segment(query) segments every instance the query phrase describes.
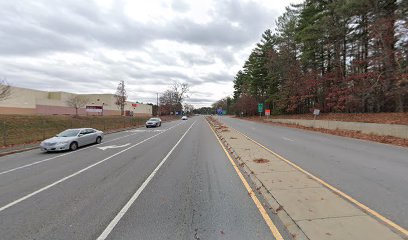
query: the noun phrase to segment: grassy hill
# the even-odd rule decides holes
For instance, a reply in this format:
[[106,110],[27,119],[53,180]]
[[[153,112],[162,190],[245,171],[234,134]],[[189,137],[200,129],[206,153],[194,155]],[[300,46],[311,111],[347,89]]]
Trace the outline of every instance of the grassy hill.
[[7,146],[12,145],[37,142],[50,137],[68,128],[73,128],[90,127],[101,130],[106,132],[118,129],[138,126],[142,126],[148,118],[138,118],[118,116],[82,116],[78,117],[54,115],[48,116],[14,115],[0,115],[0,146]]

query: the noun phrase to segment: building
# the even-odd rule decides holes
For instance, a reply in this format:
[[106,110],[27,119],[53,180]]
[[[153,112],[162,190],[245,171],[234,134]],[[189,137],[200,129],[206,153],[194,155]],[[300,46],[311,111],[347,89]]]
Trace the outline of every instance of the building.
[[[75,109],[67,105],[67,100],[75,96],[81,96],[89,100],[85,107],[78,109],[78,115],[121,115],[120,110],[116,104],[114,94],[76,94],[65,92],[51,92],[15,87],[11,87],[10,91],[10,95],[7,99],[0,101],[0,114],[14,114],[37,115],[75,115]],[[128,102],[126,102],[125,109],[126,115],[131,116],[152,116],[152,107],[151,105]]]

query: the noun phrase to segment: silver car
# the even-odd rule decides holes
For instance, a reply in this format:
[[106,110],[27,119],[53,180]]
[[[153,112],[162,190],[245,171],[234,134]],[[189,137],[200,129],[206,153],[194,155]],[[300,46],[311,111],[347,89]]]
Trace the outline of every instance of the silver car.
[[153,127],[160,127],[161,125],[161,119],[159,118],[151,118],[146,122],[145,126],[146,124],[146,128]]
[[95,143],[98,144],[102,142],[103,136],[103,132],[92,128],[80,128],[76,129],[68,129],[58,134],[54,137],[45,140],[41,142],[40,147],[42,151],[48,151],[46,152],[57,151],[70,150],[74,151],[79,147]]

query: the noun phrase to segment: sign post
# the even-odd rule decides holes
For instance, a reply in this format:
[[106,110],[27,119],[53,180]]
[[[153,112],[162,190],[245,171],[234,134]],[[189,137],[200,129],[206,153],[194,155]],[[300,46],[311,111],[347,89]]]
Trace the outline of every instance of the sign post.
[[314,109],[313,113],[314,115],[314,121],[319,114],[320,114],[320,110],[318,109]]
[[320,110],[318,109],[314,109],[313,114],[314,114],[313,127],[315,127],[315,121],[316,117],[320,114]]
[[270,115],[270,109],[265,109],[265,117],[266,115],[268,119]]
[[259,115],[261,118],[261,115],[263,111],[263,103],[258,103],[258,109]]

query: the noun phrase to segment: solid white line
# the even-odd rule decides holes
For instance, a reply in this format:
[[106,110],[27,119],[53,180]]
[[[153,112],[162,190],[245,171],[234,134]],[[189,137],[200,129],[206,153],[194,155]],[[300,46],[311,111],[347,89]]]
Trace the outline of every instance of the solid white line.
[[197,120],[192,124],[178,141],[168,153],[162,160],[160,163],[149,176],[142,184],[139,188],[133,195],[130,199],[119,212],[102,233],[97,239],[98,240],[103,240],[107,238],[110,233],[132,205],[142,192],[153,178],[161,167],[180,143],[193,126]]
[[[0,171],[0,175],[2,175],[11,172],[21,169],[25,168],[45,162],[61,157],[74,153],[78,152],[95,147],[97,146],[92,146],[94,147],[79,149],[76,151],[70,152],[53,157],[45,159],[28,164],[18,167],[1,172]],[[133,135],[136,135],[134,134],[130,134],[125,136],[120,137],[107,141],[105,141],[98,145],[99,146],[102,144],[104,144],[120,139]]]
[[293,141],[295,140],[289,139],[291,138],[281,137],[285,140],[294,142]]
[[[125,149],[106,158],[91,165],[76,172],[57,181],[44,187],[33,192],[10,203],[2,207],[0,207],[0,212],[4,211],[4,210],[17,204],[31,197],[48,189],[75,176],[98,165],[120,154],[153,138],[164,133],[165,132],[161,132],[159,133],[154,135]],[[179,125],[179,124],[176,125],[167,129],[168,130],[169,130]]]
[[[70,152],[53,157],[38,161],[28,164],[18,167],[0,172],[0,176],[1,175],[15,171],[21,169],[29,167],[35,165],[45,162],[61,157],[71,154],[79,152],[84,150],[89,149],[96,147],[98,147],[103,144],[104,144],[121,139],[138,134],[139,133],[132,133],[134,134],[130,134],[116,138],[106,141],[102,142],[101,144],[95,145],[91,147],[79,149],[75,151]],[[173,126],[162,131],[164,132],[172,128],[181,124],[183,123],[181,121],[180,123]]]

